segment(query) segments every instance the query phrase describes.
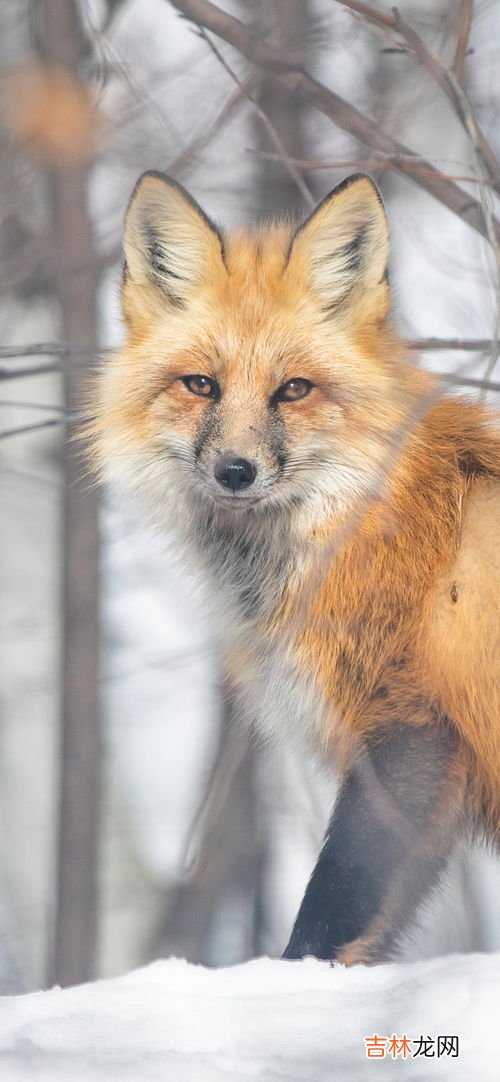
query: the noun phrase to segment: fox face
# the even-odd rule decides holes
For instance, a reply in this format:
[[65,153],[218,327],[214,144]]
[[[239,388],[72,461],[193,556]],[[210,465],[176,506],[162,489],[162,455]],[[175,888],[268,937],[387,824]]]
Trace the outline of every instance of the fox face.
[[401,347],[397,346],[388,321],[389,293],[387,279],[388,231],[384,209],[374,184],[366,177],[353,177],[331,193],[299,229],[280,222],[246,233],[222,234],[180,186],[160,174],[146,173],[137,184],[127,212],[124,241],[123,305],[127,335],[124,349],[113,359],[101,383],[97,440],[108,472],[120,471],[136,489],[148,492],[157,503],[177,501],[236,521],[304,508],[311,522],[374,492],[391,465],[394,436],[404,427],[411,401],[409,369],[398,364]]

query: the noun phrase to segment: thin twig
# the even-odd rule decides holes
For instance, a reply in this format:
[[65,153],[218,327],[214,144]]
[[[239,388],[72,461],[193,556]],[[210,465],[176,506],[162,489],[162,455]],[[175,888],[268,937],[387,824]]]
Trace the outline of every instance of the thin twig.
[[54,418],[42,422],[34,423],[30,425],[25,425],[10,429],[0,431],[0,440],[3,440],[12,437],[58,426],[66,422],[61,418]]
[[[476,121],[470,102],[454,72],[446,69],[435,54],[430,52],[420,36],[402,17],[397,7],[393,7],[393,28],[403,37],[419,61],[445,93],[452,105],[471,142],[475,159],[473,165],[479,187],[480,201],[485,234],[491,246],[496,268],[496,307],[490,357],[485,373],[485,381],[490,379],[498,358],[498,343],[500,332],[500,246],[498,232],[491,205],[486,189],[483,169],[487,173],[496,191],[500,193],[500,166],[493,151]],[[335,0],[345,6],[353,8],[370,20],[387,26],[388,15],[380,13],[370,5],[353,0]],[[469,27],[472,15],[470,10]]]
[[454,385],[475,388],[484,392],[492,392],[496,393],[500,392],[500,382],[490,381],[483,378],[477,378],[460,376],[453,373],[439,373],[439,378],[445,382],[450,383]]
[[457,42],[454,60],[451,69],[452,73],[459,84],[463,84],[464,74],[464,65],[472,23],[473,9],[473,0],[461,0],[460,9],[458,16],[458,31]]
[[49,364],[19,368],[14,368],[8,369],[0,367],[0,382],[4,382],[21,378],[47,374],[54,372],[61,372],[62,366],[59,362]]
[[[360,0],[334,0],[339,3],[377,25],[397,31],[404,39],[418,60],[443,90],[451,103],[463,127],[469,132],[469,121],[464,111],[463,90],[461,96],[457,92],[457,82],[452,73],[447,70],[435,54],[431,53],[419,35],[402,17],[396,7],[393,8],[393,15],[389,15]],[[489,176],[497,191],[500,192],[500,167],[495,154],[479,126],[474,118],[478,151]]]
[[179,864],[184,881],[193,878],[199,868],[200,860],[206,841],[219,817],[224,806],[235,775],[249,747],[248,735],[242,728],[230,729],[229,739],[222,743],[216,760],[212,767],[205,789],[189,824]]
[[26,425],[19,426],[15,428],[0,431],[0,440],[6,439],[12,437],[54,427],[58,427],[70,424],[79,424],[84,422],[89,419],[83,415],[75,414],[61,417],[53,418],[47,420]]
[[[319,171],[329,169],[359,168],[377,170],[392,169],[399,164],[400,159],[396,159],[392,156],[380,155],[382,156],[372,159],[367,158],[336,161],[307,160],[287,157],[286,163],[300,167],[303,171]],[[245,148],[246,153],[262,158],[279,161],[285,164],[283,157],[275,153],[254,148]],[[464,175],[459,175],[441,172],[441,176],[451,180],[479,184],[478,176]],[[412,155],[407,159],[413,172],[420,175],[425,175],[426,170],[419,165],[421,160]],[[463,165],[464,163],[447,160],[447,164]],[[491,180],[484,178],[483,182],[489,185],[494,185]],[[444,159],[433,159],[442,163]]]
[[314,209],[316,203],[309,189],[296,166],[289,158],[285,147],[274,125],[260,105],[241,81],[236,73],[230,66],[203,27],[199,25],[198,29],[199,33],[223,67],[239,88],[261,120],[277,150],[276,159],[280,161],[295,183],[309,209]]
[[397,29],[393,15],[373,8],[373,6],[360,0],[338,0],[343,6],[348,8],[365,19],[387,29],[393,30]]
[[428,50],[422,39],[417,33],[402,17],[395,6],[394,11],[395,28],[407,42],[420,62],[445,93],[453,107],[462,125],[470,137],[472,127],[474,131],[474,143],[480,158],[497,191],[500,191],[500,166],[492,149],[474,117],[470,103],[463,89],[458,83],[452,72],[448,71],[436,56]]
[[50,404],[27,402],[20,400],[14,401],[9,399],[7,400],[0,400],[0,408],[17,408],[33,410],[54,412],[65,415],[69,412],[66,407],[54,404]]
[[96,47],[100,49],[102,56],[107,65],[111,57],[116,75],[122,79],[132,93],[133,99],[141,101],[151,115],[155,117],[159,124],[173,140],[175,144],[181,144],[180,134],[171,120],[169,115],[165,114],[149,91],[138,82],[127,64],[120,55],[113,42],[101,32],[94,22],[91,6],[86,0],[84,7],[85,17]]
[[427,337],[409,339],[406,344],[411,350],[430,351],[437,351],[448,350],[460,352],[485,352],[491,350],[492,342],[490,338],[467,339],[455,338]]
[[482,168],[486,168],[480,145],[480,133],[467,97],[453,74],[449,72],[449,78],[462,105],[463,113],[467,129],[475,154],[475,168],[478,179],[482,210],[488,238],[495,263],[496,278],[495,289],[496,303],[490,357],[484,373],[484,378],[486,382],[491,378],[498,359],[500,328],[500,243],[495,229],[493,213],[489,196],[485,188]]
[[[63,356],[74,354],[88,355],[97,353],[90,345],[79,345],[75,343],[61,342],[41,342],[15,346],[6,346],[0,347],[0,359],[38,355]],[[107,351],[99,350],[99,353]]]
[[247,88],[244,83],[241,89],[237,89],[235,93],[224,105],[212,122],[205,130],[195,137],[167,166],[167,173],[174,177],[183,171],[187,164],[218,135],[231,117],[233,113],[247,96],[246,92],[255,82],[255,78],[249,78]]
[[91,357],[96,360],[108,353],[108,349],[94,349],[90,346],[64,342],[41,342],[9,347],[11,346],[0,347],[0,359],[7,360],[14,360],[19,358],[35,356],[50,356],[59,357],[58,361],[45,364],[21,367],[0,367],[0,383],[16,379],[41,375],[61,371],[69,365],[87,364],[86,358]]
[[[399,143],[381,129],[378,124],[364,115],[347,101],[309,75],[295,60],[258,37],[244,26],[242,22],[207,0],[168,0],[174,7],[198,26],[203,26],[231,44],[252,62],[272,74],[292,92],[300,95],[342,129],[375,151],[393,156],[398,163],[393,168],[406,175],[482,235],[487,236],[480,203],[453,182],[444,178],[429,162],[424,162],[426,175],[413,174],[407,156],[420,159],[411,149]],[[495,228],[500,239],[500,224],[495,220]]]

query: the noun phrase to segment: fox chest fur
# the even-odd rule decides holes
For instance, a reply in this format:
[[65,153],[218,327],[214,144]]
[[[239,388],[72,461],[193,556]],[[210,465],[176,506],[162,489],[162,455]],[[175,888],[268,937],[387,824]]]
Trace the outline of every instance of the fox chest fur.
[[[429,715],[449,717],[476,748],[494,787],[499,781],[500,729],[494,718],[499,704],[500,594],[500,489],[497,480],[472,479],[451,455],[446,466],[437,461],[423,485],[411,453],[402,466],[406,475],[400,492],[377,502],[351,525],[347,535],[335,522],[306,540],[268,521],[264,530],[238,532],[237,525],[221,525],[218,533],[200,534],[211,571],[215,614],[228,673],[242,714],[266,734],[310,748],[340,768],[352,757],[359,740],[409,714],[414,725],[427,723]],[[458,405],[451,399],[435,409],[424,433],[429,457],[435,426],[447,424]],[[473,668],[486,669],[480,694]],[[468,626],[476,626],[476,641],[471,647]]]
[[[448,521],[444,525],[428,507],[426,551],[422,553],[415,527],[416,508],[406,514],[385,502],[373,508],[350,528],[348,537],[337,522],[306,541],[269,520],[264,529],[238,532],[238,523],[222,524],[218,533],[201,533],[200,559],[210,536],[208,554],[214,609],[229,677],[243,713],[263,732],[296,742],[305,740],[323,755],[345,758],[355,741],[378,724],[387,723],[411,703],[415,725],[425,693],[424,665],[419,657],[420,634],[425,598],[431,595],[439,569],[449,569],[459,541],[459,509],[462,499],[458,489],[446,510]],[[442,608],[452,604],[451,595],[442,601]]]

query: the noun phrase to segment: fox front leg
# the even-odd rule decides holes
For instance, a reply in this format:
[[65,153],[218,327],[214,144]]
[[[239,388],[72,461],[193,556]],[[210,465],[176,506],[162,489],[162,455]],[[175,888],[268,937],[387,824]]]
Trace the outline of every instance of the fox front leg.
[[401,933],[444,867],[460,831],[465,784],[465,770],[457,740],[449,725],[435,723],[416,727],[395,726],[368,739],[348,775],[344,779],[322,849],[305,894],[284,957],[290,959],[310,955],[351,964],[380,962],[390,957]]

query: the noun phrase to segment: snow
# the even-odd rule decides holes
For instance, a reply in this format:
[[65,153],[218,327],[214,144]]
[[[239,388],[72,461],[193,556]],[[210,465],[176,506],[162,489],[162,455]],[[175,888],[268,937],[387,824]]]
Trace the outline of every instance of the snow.
[[[0,1077],[6,1082],[35,1078],[40,1082],[130,1079],[170,1082],[242,1082],[251,1078],[271,1082],[335,1082],[402,1077],[459,1082],[498,1080],[496,1021],[500,999],[500,954],[475,954],[436,959],[412,964],[348,969],[309,959],[296,963],[261,958],[235,967],[209,970],[178,959],[162,960],[122,977],[63,990],[58,989],[0,1000]],[[384,1059],[367,1060],[364,1037],[376,1033],[385,1037],[459,1036],[459,1056],[429,1058],[410,1056],[398,1065],[387,1053]]]

